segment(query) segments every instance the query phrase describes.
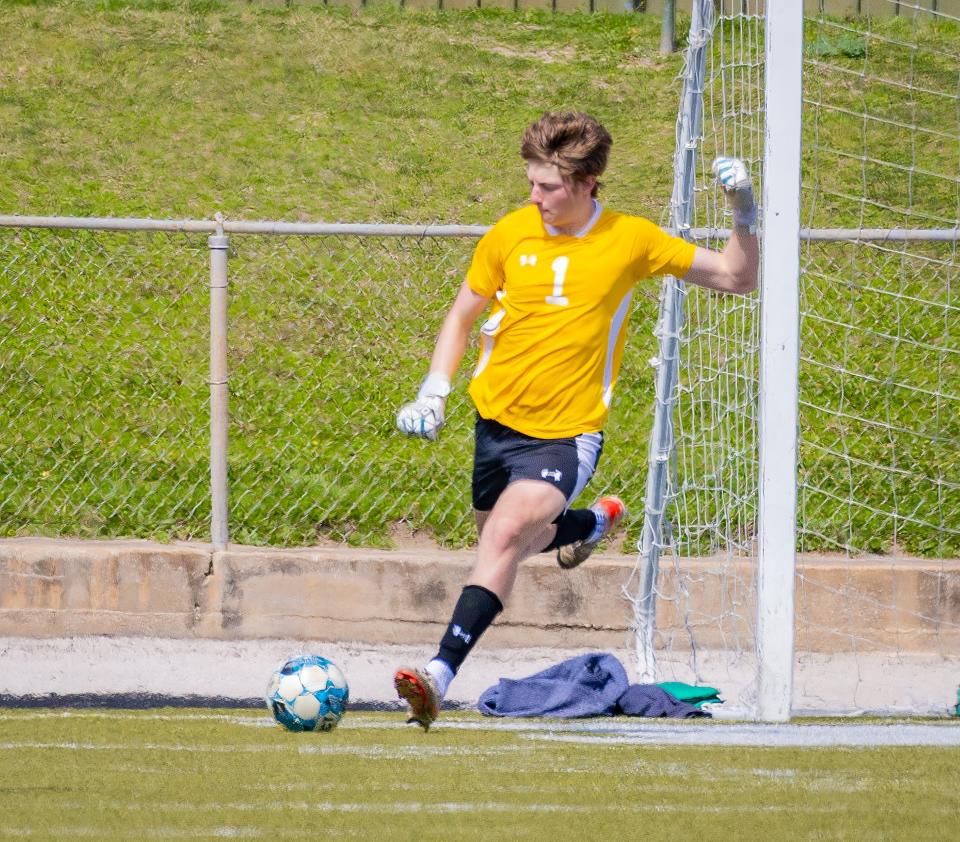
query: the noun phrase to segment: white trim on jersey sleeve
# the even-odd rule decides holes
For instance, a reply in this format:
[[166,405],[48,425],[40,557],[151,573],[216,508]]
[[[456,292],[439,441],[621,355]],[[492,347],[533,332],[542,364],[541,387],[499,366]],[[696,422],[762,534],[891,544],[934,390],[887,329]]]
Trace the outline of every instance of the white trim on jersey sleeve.
[[[486,320],[480,329],[481,339],[481,356],[472,376],[472,380],[479,376],[486,367],[492,354],[495,342],[495,338],[506,315],[506,309],[502,309],[497,313]],[[497,300],[502,303],[506,293],[500,289],[496,294]]]
[[482,373],[486,367],[492,354],[495,338],[485,334],[481,336],[481,356],[471,378],[474,379]]
[[624,297],[617,309],[611,322],[608,338],[606,357],[603,379],[603,392],[602,399],[605,406],[609,409],[613,391],[613,370],[616,348],[619,336],[630,311],[630,307],[633,294],[633,288],[631,288]]

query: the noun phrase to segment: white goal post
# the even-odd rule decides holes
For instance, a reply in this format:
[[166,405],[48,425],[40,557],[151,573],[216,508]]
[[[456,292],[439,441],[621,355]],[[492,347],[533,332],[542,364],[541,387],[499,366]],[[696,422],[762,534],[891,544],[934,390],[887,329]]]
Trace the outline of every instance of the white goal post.
[[765,40],[765,114],[763,181],[761,206],[762,254],[760,308],[759,481],[757,620],[757,718],[767,721],[786,721],[790,718],[793,681],[794,625],[794,590],[796,559],[796,496],[799,330],[800,193],[803,17],[800,3],[768,3],[766,13]]

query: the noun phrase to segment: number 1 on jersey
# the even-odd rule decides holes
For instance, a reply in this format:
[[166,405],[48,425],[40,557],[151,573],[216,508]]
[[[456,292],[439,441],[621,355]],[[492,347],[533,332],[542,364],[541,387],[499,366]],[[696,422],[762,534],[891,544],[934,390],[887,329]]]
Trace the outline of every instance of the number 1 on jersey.
[[562,294],[565,277],[569,266],[569,258],[566,256],[559,256],[552,262],[551,267],[554,273],[553,285],[553,294],[545,297],[546,303],[561,306],[566,306],[569,302],[568,298]]

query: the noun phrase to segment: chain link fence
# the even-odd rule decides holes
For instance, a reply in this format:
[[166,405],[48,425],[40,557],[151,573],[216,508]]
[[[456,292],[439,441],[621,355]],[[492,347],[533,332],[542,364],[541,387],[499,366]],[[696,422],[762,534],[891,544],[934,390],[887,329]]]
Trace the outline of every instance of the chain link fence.
[[[229,241],[229,524],[231,541],[259,545],[310,545],[331,541],[386,547],[419,533],[452,548],[474,542],[468,492],[474,415],[466,389],[475,349],[469,350],[449,405],[449,424],[436,444],[404,438],[394,430],[394,412],[417,391],[445,311],[466,271],[476,236],[230,234]],[[0,353],[3,433],[0,530],[4,536],[29,535],[210,540],[209,251],[205,233],[0,227]],[[950,558],[960,552],[959,369],[952,327],[956,309],[956,243],[865,243],[807,241],[803,249],[801,396],[800,550],[903,551]],[[690,553],[715,552],[712,536],[721,533],[748,549],[754,530],[750,508],[727,505],[755,482],[756,456],[729,433],[732,416],[749,429],[757,376],[750,344],[736,353],[723,336],[755,332],[755,300],[700,295],[688,316],[690,334],[698,337],[700,380],[680,383],[687,399],[676,419],[677,434],[702,443],[682,450],[687,466],[685,546]],[[603,460],[591,491],[615,490],[636,501],[643,499],[655,346],[655,283],[641,287]]]
[[158,233],[9,228],[0,230],[0,389],[2,393],[2,464],[0,468],[0,529],[3,535],[127,536],[169,538],[203,537],[208,532],[207,369],[206,238]]
[[[366,226],[366,234],[229,234],[228,279],[229,442],[228,451],[229,535],[233,543],[290,546],[341,542],[388,547],[418,534],[450,548],[469,545],[476,539],[469,492],[474,412],[465,389],[476,349],[469,350],[448,406],[449,424],[436,444],[405,438],[395,430],[395,411],[417,393],[443,316],[465,274],[478,232],[444,236],[389,236],[390,226]],[[212,223],[196,223],[197,232],[0,227],[0,364],[3,368],[3,478],[0,487],[0,535],[210,540],[209,253],[205,231],[215,230]],[[615,488],[639,501],[643,492],[642,459],[650,427],[649,388],[657,292],[652,282],[635,297],[635,336],[626,356],[610,438],[593,491]],[[176,229],[184,223],[148,223]]]
[[395,430],[394,413],[413,394],[426,371],[440,319],[464,275],[474,241],[470,238],[253,237],[231,237],[230,351],[231,355],[231,530],[237,542],[259,544],[304,544],[329,540],[381,545],[390,540],[391,530],[424,532],[456,546],[469,541],[468,507],[464,495],[469,483],[468,441],[470,414],[462,382],[449,405],[450,424],[436,444],[406,439]]

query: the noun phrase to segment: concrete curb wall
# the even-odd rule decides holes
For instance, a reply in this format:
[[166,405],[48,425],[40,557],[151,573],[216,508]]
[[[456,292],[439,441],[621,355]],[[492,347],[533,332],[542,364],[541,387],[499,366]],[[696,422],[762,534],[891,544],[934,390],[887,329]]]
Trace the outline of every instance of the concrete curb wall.
[[[90,635],[118,635],[229,640],[283,638],[394,644],[436,644],[473,562],[473,553],[436,550],[374,550],[338,547],[285,550],[238,547],[214,554],[206,544],[160,544],[143,541],[80,541],[29,538],[0,540],[0,636],[51,638]],[[960,561],[801,557],[797,601],[798,650],[812,652],[864,651],[937,652],[960,651]],[[507,649],[515,647],[618,649],[631,646],[631,609],[622,591],[636,562],[634,556],[597,556],[579,570],[564,572],[546,555],[524,562],[509,606],[485,637],[485,646]],[[753,620],[744,585],[731,571],[748,576],[747,567],[718,558],[680,561],[693,582],[682,600],[660,600],[657,624],[665,636],[683,633],[681,607],[696,616],[725,618],[720,626],[697,631],[701,645],[720,646],[734,634],[742,643]],[[662,586],[668,594],[672,587],[672,565],[663,565]]]

